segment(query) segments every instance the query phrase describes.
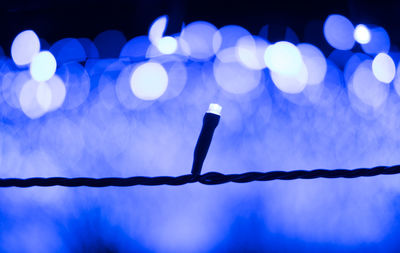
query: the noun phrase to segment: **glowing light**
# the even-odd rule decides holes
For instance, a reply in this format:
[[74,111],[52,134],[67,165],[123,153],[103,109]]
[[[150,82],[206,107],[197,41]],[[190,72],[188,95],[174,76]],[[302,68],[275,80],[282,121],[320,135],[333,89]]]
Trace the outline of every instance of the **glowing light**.
[[192,23],[185,27],[181,34],[180,39],[180,44],[184,46],[182,46],[182,50],[188,55],[195,60],[207,60],[211,58],[220,47],[221,41],[219,33],[215,26],[207,22],[202,21],[198,21]]
[[289,42],[283,41],[274,44],[268,47],[265,52],[264,57],[265,62],[267,67],[272,71],[277,73],[281,75],[285,75],[292,76],[297,75],[301,70],[303,63],[302,58],[300,52],[296,46]]
[[133,60],[141,60],[145,59],[146,53],[148,49],[151,44],[148,37],[146,36],[139,36],[132,39],[125,44],[121,51],[120,56],[121,58],[128,57],[132,59]]
[[130,81],[131,89],[135,96],[143,100],[154,100],[158,98],[163,95],[167,88],[168,82],[168,76],[166,71],[161,64],[153,62],[149,62],[141,65],[135,69],[131,77]]
[[264,59],[264,53],[268,45],[267,42],[259,38],[251,36],[245,36],[238,40],[237,44],[235,48],[236,49],[236,53],[241,63],[245,66],[252,69],[262,69],[266,67]]
[[214,103],[210,104],[208,109],[207,111],[208,113],[212,113],[217,115],[221,115],[221,113],[222,107],[218,104],[212,104]]
[[246,37],[251,35],[246,29],[240,26],[234,25],[229,25],[223,27],[219,29],[218,33],[215,34],[213,38],[213,48],[215,53],[217,54],[218,52],[228,48],[235,47],[237,44],[240,38]]
[[40,49],[40,42],[38,36],[32,30],[24,31],[17,35],[12,44],[11,49],[11,55],[13,60],[16,65],[21,66],[28,65],[32,60],[35,55],[39,53]]
[[355,42],[353,34],[354,34],[354,27],[352,23],[345,17],[337,14],[334,14],[329,16],[326,20],[324,24],[324,35],[328,43],[333,47],[340,50],[350,50],[354,46]]
[[234,94],[243,94],[248,92],[254,89],[259,84],[261,77],[261,70],[256,70],[250,69],[244,66],[240,63],[236,61],[232,61],[222,62],[215,59],[213,67],[214,74],[217,84],[227,91]]
[[177,49],[178,44],[177,43],[176,39],[170,36],[167,36],[160,39],[157,44],[157,47],[160,52],[164,54],[173,54]]
[[88,59],[95,58],[99,58],[99,54],[98,50],[94,44],[90,39],[86,38],[79,38],[78,40],[80,44],[81,44],[85,51],[86,55]]
[[361,44],[363,51],[369,54],[377,54],[383,52],[388,53],[390,49],[390,39],[388,34],[384,28],[380,27],[375,27],[377,28],[370,29],[371,37],[370,41],[369,42],[365,44]]
[[290,75],[280,74],[279,72],[275,72],[271,71],[271,78],[274,83],[278,89],[286,93],[292,94],[296,94],[301,92],[305,89],[307,82],[308,78],[308,74],[306,66],[303,63],[300,70],[296,75]]
[[166,28],[166,27],[168,20],[168,16],[164,15],[156,19],[151,26],[149,30],[149,39],[153,44],[157,45],[158,42],[162,37]]
[[24,114],[33,119],[38,118],[45,114],[46,112],[39,103],[37,99],[38,96],[37,93],[40,83],[33,80],[29,80],[31,81],[26,82],[22,88],[19,97],[19,103]]
[[53,44],[49,51],[53,54],[57,61],[58,65],[62,65],[63,63],[72,62],[81,62],[86,60],[87,56],[84,48],[80,42],[76,39],[70,38],[65,38],[67,39],[62,39]]
[[66,89],[64,84],[62,80],[59,76],[55,75],[51,78],[51,79],[46,82],[48,86],[51,91],[51,103],[48,109],[48,111],[53,111],[58,109],[63,103],[65,99],[66,95]]
[[2,85],[1,84],[2,92],[2,96],[7,104],[12,107],[15,108],[20,108],[19,101],[19,95],[21,90],[23,86],[27,81],[31,79],[31,76],[28,70],[23,71],[14,73],[12,72],[5,75],[3,77],[1,81]]
[[344,78],[346,82],[349,82],[352,76],[359,65],[360,64],[366,60],[370,59],[371,58],[367,55],[362,53],[356,53],[349,58],[345,65],[344,72]]
[[184,63],[184,62],[183,62],[175,60],[171,61],[163,62],[163,66],[166,70],[168,75],[168,88],[164,94],[160,97],[160,101],[162,101],[174,98],[181,94],[186,84],[187,78],[188,72],[187,74],[187,69]]
[[385,83],[389,83],[394,79],[396,71],[396,68],[394,62],[390,56],[385,53],[379,53],[374,59],[372,63],[372,68],[374,76],[380,81]]
[[48,111],[51,105],[52,97],[52,93],[50,88],[47,83],[43,82],[44,83],[39,83],[36,92],[36,98],[38,103],[44,111]]
[[34,57],[30,66],[30,72],[33,79],[40,82],[46,81],[50,79],[54,74],[56,70],[57,66],[56,60],[54,56],[48,51],[43,51],[38,54]]
[[377,108],[383,104],[386,99],[388,95],[389,90],[389,86],[377,80],[374,75],[371,66],[373,61],[369,60],[364,60],[357,68],[352,77],[350,84],[350,89],[363,103],[372,107]]
[[358,25],[357,25],[354,31],[354,38],[358,43],[362,44],[366,44],[370,42],[371,38],[371,34],[369,30],[366,25],[360,24]]
[[57,70],[57,74],[62,80],[66,88],[66,96],[65,100],[63,104],[63,108],[68,109],[73,109],[81,105],[85,101],[89,94],[90,90],[90,78],[86,70],[79,63],[73,62],[71,63],[65,64]]
[[310,44],[303,43],[296,46],[300,50],[302,57],[303,61],[307,69],[308,77],[307,84],[314,85],[318,84],[324,80],[327,69],[327,63],[325,58],[321,51],[316,47]]
[[400,97],[400,65],[397,66],[396,76],[393,82],[395,90],[398,96],[399,95]]

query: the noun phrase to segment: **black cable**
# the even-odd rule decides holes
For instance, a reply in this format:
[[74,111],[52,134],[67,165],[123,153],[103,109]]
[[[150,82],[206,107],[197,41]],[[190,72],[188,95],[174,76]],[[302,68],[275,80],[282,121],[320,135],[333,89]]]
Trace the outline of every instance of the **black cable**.
[[84,186],[95,187],[118,186],[126,186],[145,185],[149,186],[164,185],[182,185],[197,182],[208,185],[224,184],[229,182],[242,183],[257,181],[287,180],[304,179],[327,178],[331,179],[336,178],[346,178],[369,177],[380,175],[385,175],[400,174],[400,164],[393,166],[380,166],[372,168],[360,168],[351,170],[341,169],[330,170],[320,169],[308,171],[302,170],[291,171],[249,172],[241,174],[223,174],[216,172],[211,172],[198,176],[192,174],[175,177],[166,176],[152,177],[148,177],[110,178],[65,178],[61,177],[43,178],[30,178],[26,179],[12,178],[0,179],[0,187],[23,187],[42,186],[46,187],[53,186],[62,186],[71,187]]
[[216,104],[211,104],[208,111],[204,116],[203,120],[203,124],[197,143],[195,147],[193,163],[191,172],[194,176],[198,176],[201,174],[201,170],[208,151],[211,143],[214,132],[219,123],[221,107]]
[[169,176],[147,177],[140,176],[125,178],[112,177],[106,178],[84,178],[86,177],[74,178],[55,177],[47,178],[30,178],[26,179],[16,178],[8,178],[0,179],[0,187],[24,187],[41,186],[45,187],[56,186],[76,187],[81,186],[97,187],[118,186],[126,186],[145,185],[149,186],[164,185],[182,185],[197,182],[208,185],[224,184],[228,182],[245,183],[256,181],[289,180],[300,179],[331,178],[345,178],[368,177],[382,175],[400,174],[400,165],[390,166],[380,166],[372,168],[360,168],[351,170],[341,169],[330,170],[320,169],[308,171],[302,170],[290,171],[254,172],[249,172],[241,174],[223,174],[216,172],[211,172],[201,175],[201,169],[211,143],[214,131],[219,123],[221,107],[215,104],[211,104],[209,110],[205,115],[203,121],[203,126],[195,149],[192,170],[192,174],[173,177]]

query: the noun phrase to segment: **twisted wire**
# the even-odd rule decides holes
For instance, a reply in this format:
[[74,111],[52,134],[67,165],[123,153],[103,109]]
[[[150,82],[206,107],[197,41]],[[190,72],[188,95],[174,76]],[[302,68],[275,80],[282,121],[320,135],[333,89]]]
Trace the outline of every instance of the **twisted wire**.
[[80,186],[97,187],[101,187],[116,186],[123,187],[141,185],[149,186],[170,185],[175,186],[198,182],[207,185],[214,185],[228,183],[228,182],[243,183],[258,181],[287,180],[325,178],[331,179],[336,178],[346,178],[369,177],[380,175],[387,175],[400,174],[400,165],[392,166],[379,166],[371,168],[343,169],[337,169],[331,170],[323,169],[319,169],[307,171],[306,170],[284,171],[258,172],[249,172],[241,174],[224,174],[216,172],[209,172],[202,175],[195,175],[191,174],[174,177],[168,176],[146,177],[140,176],[125,178],[112,177],[104,178],[88,178],[84,177],[74,178],[55,177],[45,178],[29,178],[25,179],[17,178],[6,178],[0,179],[0,187],[28,187],[37,186],[48,187],[55,186],[76,187]]

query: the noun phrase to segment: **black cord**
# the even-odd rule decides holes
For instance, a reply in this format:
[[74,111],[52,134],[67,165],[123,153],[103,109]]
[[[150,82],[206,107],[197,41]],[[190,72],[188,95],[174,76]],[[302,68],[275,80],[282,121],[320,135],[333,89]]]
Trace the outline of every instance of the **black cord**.
[[[211,104],[209,110],[205,115],[203,119],[203,124],[197,143],[195,147],[193,163],[191,173],[195,176],[199,176],[201,173],[202,167],[208,151],[211,143],[214,132],[219,123],[220,115],[219,115],[221,108],[219,105]],[[212,111],[214,106],[218,106],[217,111]]]
[[57,186],[75,187],[80,186],[98,187],[115,186],[126,186],[145,185],[149,186],[164,185],[181,185],[198,182],[208,185],[224,184],[229,182],[242,183],[257,181],[287,180],[304,179],[327,178],[331,179],[336,178],[346,178],[369,177],[380,175],[385,175],[400,174],[400,164],[393,166],[380,166],[372,168],[360,168],[351,170],[341,169],[330,170],[320,169],[308,171],[302,170],[291,171],[249,172],[241,174],[223,174],[216,172],[211,172],[198,176],[192,174],[175,177],[166,176],[152,177],[146,177],[112,178],[65,178],[61,177],[43,178],[30,178],[26,179],[12,178],[0,179],[0,187],[21,187],[44,186],[44,187]]
[[211,172],[201,175],[201,169],[211,143],[214,131],[219,123],[221,107],[215,104],[211,104],[209,110],[205,115],[203,121],[203,126],[195,149],[192,170],[192,174],[173,177],[169,176],[147,177],[139,176],[135,177],[123,178],[112,177],[106,178],[84,178],[86,177],[74,178],[55,177],[47,178],[30,178],[26,179],[16,178],[8,178],[0,179],[0,187],[24,187],[41,186],[45,187],[56,186],[76,187],[81,186],[97,187],[118,186],[126,186],[145,185],[149,186],[164,185],[181,185],[198,182],[208,185],[224,184],[228,182],[245,183],[256,181],[289,180],[300,179],[331,178],[345,178],[368,177],[380,175],[400,174],[400,165],[390,166],[380,166],[372,168],[360,168],[351,170],[341,169],[330,170],[320,169],[308,171],[302,170],[290,171],[254,172],[249,172],[241,174],[223,174],[216,172]]

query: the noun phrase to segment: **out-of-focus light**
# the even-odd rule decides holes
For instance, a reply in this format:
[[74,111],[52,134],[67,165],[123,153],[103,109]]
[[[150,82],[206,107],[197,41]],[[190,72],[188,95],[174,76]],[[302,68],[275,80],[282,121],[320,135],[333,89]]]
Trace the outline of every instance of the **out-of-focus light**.
[[396,70],[395,64],[391,57],[385,53],[379,53],[374,59],[372,63],[372,67],[373,73],[377,80],[378,80],[385,83],[389,83],[394,79]]
[[370,106],[374,108],[377,108],[382,105],[385,101],[388,95],[389,91],[389,86],[377,80],[374,75],[372,69],[372,60],[366,60],[360,64],[355,71],[350,82],[349,92],[353,92],[358,98],[361,101],[365,104]]
[[362,53],[356,53],[349,58],[345,65],[344,71],[343,76],[344,74],[344,78],[347,83],[349,82],[352,76],[359,65],[360,64],[366,60],[370,59],[371,58],[367,55]]
[[324,79],[327,71],[327,63],[325,58],[322,52],[316,47],[310,44],[303,43],[296,46],[300,51],[304,63],[307,69],[308,77],[307,84],[314,85],[321,83]]
[[30,66],[30,72],[33,79],[39,82],[41,82],[49,80],[54,74],[56,70],[57,66],[56,60],[54,56],[48,51],[42,51],[34,57]]
[[184,63],[178,60],[172,60],[174,61],[170,61],[162,63],[163,66],[167,72],[168,76],[168,88],[161,98],[160,96],[160,101],[162,101],[174,98],[181,94],[186,84],[188,76],[187,69]]
[[161,39],[165,31],[168,20],[168,18],[167,14],[156,19],[151,26],[149,30],[149,39],[153,44],[157,45],[159,40]]
[[63,103],[65,99],[66,95],[66,89],[64,83],[61,78],[57,75],[54,75],[51,79],[46,82],[51,91],[51,103],[48,109],[48,111],[53,111],[58,109]]
[[221,44],[221,38],[219,32],[214,25],[204,21],[198,21],[190,24],[186,27],[183,30],[180,37],[179,42],[185,54],[189,55],[192,59],[197,60],[202,60],[202,61],[210,59],[218,50]]
[[58,69],[56,73],[62,80],[66,88],[67,93],[65,101],[63,104],[63,108],[68,109],[73,109],[81,105],[85,101],[89,94],[90,90],[90,78],[86,70],[79,63],[73,62],[71,63],[65,64]]
[[144,60],[148,49],[151,44],[149,40],[148,36],[138,36],[128,41],[124,46],[121,51],[120,56],[122,58],[128,57],[132,59],[137,61]]
[[308,77],[308,72],[305,64],[302,64],[301,67],[300,71],[295,75],[288,75],[282,74],[278,72],[271,71],[271,78],[276,87],[283,92],[291,94],[296,94],[302,92],[305,88],[307,83]]
[[400,64],[399,66],[398,64],[397,69],[394,81],[393,82],[395,90],[398,96],[399,95],[400,97]]
[[123,33],[117,30],[107,30],[97,35],[95,39],[94,38],[94,43],[97,49],[98,49],[99,55],[102,58],[115,58],[119,57],[120,54],[122,49],[126,42],[126,39]]
[[86,55],[88,59],[95,58],[99,58],[99,54],[98,50],[95,45],[90,39],[86,38],[79,38],[78,40],[80,44],[81,44],[85,51]]
[[216,33],[213,39],[213,48],[215,53],[217,54],[218,52],[228,48],[232,48],[236,46],[240,38],[246,37],[248,36],[252,36],[250,32],[249,32],[244,28],[240,26],[236,25],[228,25],[219,29],[218,33]]
[[21,108],[25,115],[32,119],[38,118],[45,114],[46,112],[39,103],[37,97],[38,99],[38,90],[40,83],[36,81],[31,79],[31,80],[26,82],[22,88],[20,93],[19,96],[19,103]]
[[240,62],[247,67],[253,69],[262,69],[266,67],[264,59],[264,52],[268,46],[267,42],[259,38],[251,36],[245,36],[238,40],[237,44],[235,48],[236,50],[236,54]]
[[390,39],[388,34],[384,28],[381,27],[371,28],[370,31],[371,37],[369,42],[365,44],[361,44],[361,46],[364,52],[368,54],[377,54],[383,52],[388,53],[390,49]]
[[80,42],[76,39],[72,38],[65,38],[67,39],[62,39],[53,44],[49,50],[54,56],[56,58],[58,65],[62,65],[63,63],[72,62],[82,62],[86,60],[87,56],[84,48]]
[[39,82],[36,92],[36,98],[38,103],[42,108],[44,111],[48,111],[50,107],[52,99],[52,95],[51,90],[47,83],[43,82],[41,82],[40,84]]
[[296,46],[289,42],[284,41],[280,41],[268,47],[265,52],[264,57],[265,62],[267,67],[272,71],[277,73],[281,75],[285,75],[292,76],[296,75],[300,72],[303,65],[302,58],[300,52]]
[[158,98],[163,95],[167,88],[168,84],[168,76],[166,71],[161,64],[153,62],[149,62],[141,65],[135,69],[131,77],[130,81],[131,89],[135,96],[143,100],[154,100]]
[[173,54],[177,49],[177,40],[174,38],[170,36],[164,36],[166,37],[162,37],[157,43],[157,47],[160,52],[164,54]]
[[324,35],[328,43],[333,47],[340,50],[350,50],[354,46],[355,42],[353,34],[354,34],[354,27],[352,23],[345,17],[337,14],[334,14],[329,16],[326,20],[324,24]]
[[371,38],[371,34],[369,30],[366,25],[360,24],[356,26],[354,32],[354,38],[358,43],[362,44],[366,44],[370,42]]
[[16,65],[21,66],[28,65],[32,60],[35,55],[39,53],[40,49],[40,42],[38,37],[33,30],[24,31],[17,35],[12,44],[11,49],[11,55],[13,60]]
[[[234,94],[244,94],[252,90],[257,87],[260,81],[261,77],[261,71],[247,68],[237,61],[228,61],[224,62],[217,60],[214,61],[213,70],[215,79],[218,85],[222,87],[224,90]],[[221,52],[221,53],[227,50],[227,49]]]

